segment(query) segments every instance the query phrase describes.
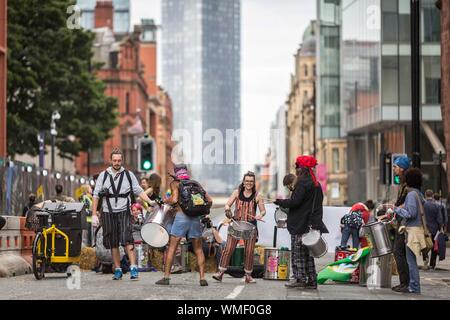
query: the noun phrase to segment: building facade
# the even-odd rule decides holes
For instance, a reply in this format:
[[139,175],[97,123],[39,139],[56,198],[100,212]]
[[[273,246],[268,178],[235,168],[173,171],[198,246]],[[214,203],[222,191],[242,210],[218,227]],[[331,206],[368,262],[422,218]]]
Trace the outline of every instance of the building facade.
[[7,110],[6,100],[7,76],[7,0],[0,0],[0,158],[5,158],[7,154],[7,128],[6,124]]
[[314,148],[315,144],[314,141],[314,103],[316,72],[316,39],[315,34],[316,24],[313,20],[303,33],[302,43],[295,54],[295,74],[291,76],[291,90],[286,102],[287,108],[287,134],[288,138],[287,155],[287,165],[288,171],[292,171],[292,165],[298,155],[313,155],[315,152]]
[[[353,202],[371,198],[375,200],[388,200],[395,197],[397,189],[381,183],[380,174],[381,154],[386,153],[407,153],[411,158],[411,57],[410,34],[410,0],[364,0],[358,1],[342,0],[342,50],[341,79],[342,105],[346,121],[344,126],[348,141],[348,164],[349,200]],[[424,174],[424,188],[439,191],[438,178],[443,169],[432,160],[440,151],[446,152],[443,146],[444,137],[440,106],[441,69],[440,64],[440,16],[433,0],[421,0],[421,7],[421,134],[421,150],[422,170]],[[443,181],[444,190],[447,184]]]
[[238,130],[240,126],[240,0],[221,1],[207,0],[184,1],[180,0],[162,0],[162,11],[163,71],[162,78],[164,88],[171,94],[174,117],[175,140],[179,143],[176,150],[178,156],[177,161],[183,161],[188,164],[195,179],[199,180],[210,193],[229,193],[239,180],[240,167]]
[[323,167],[323,173],[326,179],[325,203],[329,205],[343,205],[347,200],[347,175],[346,144],[345,133],[342,128],[343,123],[340,93],[341,61],[341,46],[340,42],[341,26],[341,0],[317,0],[317,50],[316,54],[317,62],[316,101],[316,109],[317,157],[319,162]]
[[95,7],[95,24],[96,28],[92,30],[95,34],[93,63],[102,62],[104,67],[97,71],[97,75],[106,85],[105,94],[112,97],[116,97],[118,102],[118,126],[112,130],[110,138],[104,142],[103,147],[91,149],[89,153],[81,153],[76,161],[76,169],[78,174],[85,175],[89,172],[92,175],[101,171],[110,161],[110,154],[113,148],[120,147],[124,153],[125,163],[130,170],[137,170],[137,139],[144,135],[147,120],[148,98],[147,85],[143,76],[144,72],[140,56],[140,47],[141,27],[136,27],[132,33],[116,35],[111,28],[110,22],[114,20],[115,10],[111,1],[98,1]]

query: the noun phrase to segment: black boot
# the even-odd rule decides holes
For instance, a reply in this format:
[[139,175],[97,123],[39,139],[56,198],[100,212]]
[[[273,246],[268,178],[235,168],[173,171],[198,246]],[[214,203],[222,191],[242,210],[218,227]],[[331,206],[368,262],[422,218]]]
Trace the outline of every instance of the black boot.
[[285,287],[290,288],[305,288],[306,286],[306,284],[304,282],[297,279],[294,279],[285,284]]
[[306,284],[306,288],[309,289],[317,289],[317,280],[313,280],[309,279]]

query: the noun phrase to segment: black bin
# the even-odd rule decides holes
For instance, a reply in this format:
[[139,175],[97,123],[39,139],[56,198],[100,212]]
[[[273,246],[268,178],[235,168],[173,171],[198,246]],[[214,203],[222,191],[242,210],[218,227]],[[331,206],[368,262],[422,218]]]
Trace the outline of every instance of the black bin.
[[[78,229],[62,228],[58,228],[68,236],[69,240],[69,257],[76,257],[81,254],[82,240],[82,230]],[[55,256],[64,256],[66,247],[65,248],[66,243],[65,238],[60,234],[55,235]]]
[[85,230],[89,228],[86,220],[87,214],[86,208],[84,203],[76,202],[72,203],[60,202],[52,203],[47,203],[44,205],[44,209],[51,213],[52,218],[52,222],[58,229],[65,228]]

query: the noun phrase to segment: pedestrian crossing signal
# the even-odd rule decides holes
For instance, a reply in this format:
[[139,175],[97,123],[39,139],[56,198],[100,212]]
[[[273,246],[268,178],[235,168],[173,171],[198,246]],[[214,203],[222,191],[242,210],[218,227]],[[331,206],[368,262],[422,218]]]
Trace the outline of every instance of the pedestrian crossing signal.
[[147,172],[151,170],[154,170],[155,162],[155,157],[154,140],[150,138],[144,137],[139,140],[138,148],[139,168],[138,168],[140,172]]

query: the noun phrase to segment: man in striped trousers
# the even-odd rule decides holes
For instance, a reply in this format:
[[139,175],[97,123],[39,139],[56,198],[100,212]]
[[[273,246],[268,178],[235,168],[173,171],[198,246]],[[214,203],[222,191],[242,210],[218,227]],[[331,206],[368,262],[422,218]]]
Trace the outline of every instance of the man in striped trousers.
[[141,187],[135,175],[122,167],[123,157],[122,151],[116,147],[111,154],[111,167],[100,173],[96,183],[93,195],[92,222],[94,226],[98,225],[97,208],[99,202],[99,198],[102,198],[102,206],[101,223],[103,230],[103,243],[106,249],[111,249],[111,252],[115,268],[113,280],[120,280],[123,274],[120,265],[120,258],[119,245],[123,245],[130,260],[130,280],[138,280],[138,273],[134,248],[134,242],[132,232],[131,205],[134,201],[135,194],[151,205],[152,202]]

